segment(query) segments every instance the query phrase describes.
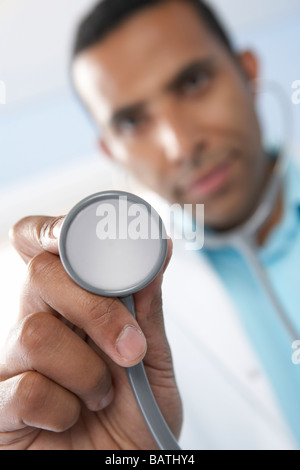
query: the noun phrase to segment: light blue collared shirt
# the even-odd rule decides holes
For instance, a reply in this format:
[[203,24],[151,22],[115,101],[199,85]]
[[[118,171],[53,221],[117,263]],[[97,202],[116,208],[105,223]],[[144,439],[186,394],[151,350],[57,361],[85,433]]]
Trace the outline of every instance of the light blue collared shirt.
[[[206,256],[220,276],[236,306],[242,323],[256,351],[273,389],[279,405],[295,438],[297,445],[300,450],[300,365],[295,365],[292,360],[292,340],[279,319],[259,283],[240,254],[232,248],[226,248],[213,251],[201,250]],[[284,215],[280,224],[274,228],[263,247],[258,250],[259,258],[282,305],[291,322],[299,333],[298,337],[300,341],[300,173],[295,162],[290,162],[285,176]]]

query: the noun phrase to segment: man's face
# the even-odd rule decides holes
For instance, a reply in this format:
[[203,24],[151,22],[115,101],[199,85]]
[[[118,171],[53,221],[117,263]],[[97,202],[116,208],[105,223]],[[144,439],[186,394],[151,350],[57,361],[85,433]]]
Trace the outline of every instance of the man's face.
[[143,183],[172,203],[189,204],[205,203],[205,223],[215,229],[227,229],[244,220],[254,208],[262,188],[266,172],[266,162],[263,156],[259,127],[254,109],[253,95],[246,74],[255,76],[255,61],[253,57],[241,56],[242,66],[233,58],[223,44],[207,26],[190,4],[180,1],[173,1],[138,12],[98,44],[81,53],[74,62],[73,77],[79,93],[102,130],[102,146],[116,160],[126,167]]

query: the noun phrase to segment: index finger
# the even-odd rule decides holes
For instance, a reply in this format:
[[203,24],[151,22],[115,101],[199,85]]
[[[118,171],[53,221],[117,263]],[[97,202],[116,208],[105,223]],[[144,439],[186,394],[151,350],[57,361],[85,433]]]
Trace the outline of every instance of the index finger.
[[10,231],[10,238],[11,242],[23,260],[27,263],[34,257],[44,251],[48,251],[54,254],[58,255],[58,238],[60,229],[65,217],[31,216],[24,218],[17,222]]

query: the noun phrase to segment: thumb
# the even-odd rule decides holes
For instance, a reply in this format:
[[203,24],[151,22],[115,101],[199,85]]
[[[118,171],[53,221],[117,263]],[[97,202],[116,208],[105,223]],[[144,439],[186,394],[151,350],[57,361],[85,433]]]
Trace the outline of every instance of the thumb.
[[44,251],[48,251],[58,255],[58,244],[59,232],[65,217],[30,216],[22,219],[14,225],[14,226],[10,231],[10,239],[12,244],[22,258],[27,263],[35,256]]
[[175,435],[179,435],[182,421],[182,408],[181,401],[176,381],[171,350],[166,336],[164,324],[162,300],[162,284],[164,273],[171,259],[173,245],[171,240],[168,240],[168,252],[165,264],[161,271],[155,280],[141,291],[134,295],[135,303],[136,317],[139,325],[142,330],[147,341],[147,351],[143,361],[148,379],[155,397],[160,408],[163,412],[165,419]]
[[[171,239],[168,239],[168,250],[166,260],[162,269],[158,275],[150,284],[140,291],[134,294],[135,309],[137,321],[143,332],[147,340],[147,362],[151,362],[151,364],[156,364],[158,359],[159,362],[170,361],[170,352],[165,332],[163,315],[162,296],[162,287],[163,277],[172,256],[173,243]],[[171,362],[169,367],[172,367]]]

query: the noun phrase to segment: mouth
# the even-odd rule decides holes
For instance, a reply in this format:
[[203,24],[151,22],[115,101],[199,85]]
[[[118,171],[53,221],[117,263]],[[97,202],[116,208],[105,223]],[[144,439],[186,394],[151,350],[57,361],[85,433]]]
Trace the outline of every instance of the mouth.
[[225,187],[228,183],[230,179],[232,173],[232,169],[234,164],[234,160],[229,159],[216,166],[209,171],[204,175],[202,175],[196,178],[191,182],[186,185],[183,189],[184,194],[194,197],[203,198],[207,198],[212,196],[217,193]]

